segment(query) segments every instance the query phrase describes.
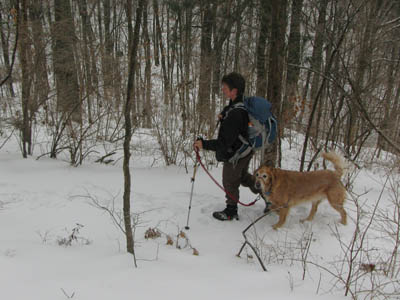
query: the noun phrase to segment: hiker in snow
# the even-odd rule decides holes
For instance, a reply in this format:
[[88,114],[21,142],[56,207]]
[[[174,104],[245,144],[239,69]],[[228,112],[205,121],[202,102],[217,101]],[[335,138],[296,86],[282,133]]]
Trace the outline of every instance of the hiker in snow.
[[[234,160],[234,156],[243,143],[239,137],[241,136],[247,139],[249,118],[248,113],[243,109],[237,109],[234,106],[243,101],[243,96],[245,88],[245,81],[242,75],[238,73],[233,72],[222,77],[222,91],[225,97],[230,99],[228,104],[218,116],[220,122],[220,126],[217,139],[207,140],[200,138],[194,142],[194,146],[197,150],[201,149],[215,151],[217,161],[223,162],[223,175],[222,173],[223,186],[226,192],[226,208],[221,211],[214,212],[213,217],[222,221],[227,220],[238,219],[238,212],[237,201],[239,201],[239,186],[241,185],[249,188],[255,194],[259,194],[261,191],[255,188],[255,179],[248,171],[250,161],[253,156],[252,150],[244,157]],[[236,199],[232,199],[229,195],[233,196]]]

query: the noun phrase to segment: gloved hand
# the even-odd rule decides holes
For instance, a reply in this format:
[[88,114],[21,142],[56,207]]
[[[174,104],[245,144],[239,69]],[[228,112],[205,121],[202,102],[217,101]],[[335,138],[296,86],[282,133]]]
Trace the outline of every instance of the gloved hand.
[[202,137],[200,136],[198,137],[197,138],[195,142],[194,141],[193,147],[195,151],[198,151],[203,148],[203,141],[204,141]]

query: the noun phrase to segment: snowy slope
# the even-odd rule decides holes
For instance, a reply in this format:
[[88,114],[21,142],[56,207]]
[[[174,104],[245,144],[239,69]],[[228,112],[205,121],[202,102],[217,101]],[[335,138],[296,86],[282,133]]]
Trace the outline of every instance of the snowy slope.
[[[299,220],[308,214],[309,204],[293,209],[284,228],[274,232],[271,227],[278,218],[271,214],[258,223],[256,234],[253,230],[251,236],[259,241],[268,272],[263,272],[251,250],[247,247],[239,259],[236,255],[243,243],[242,230],[263,212],[264,205],[261,201],[250,207],[240,207],[240,221],[220,222],[210,217],[213,211],[224,207],[223,194],[200,169],[195,182],[189,230],[185,231],[191,184],[191,168],[188,175],[182,167],[151,167],[138,157],[133,157],[131,170],[133,183],[132,210],[139,217],[136,232],[136,251],[139,267],[134,269],[132,256],[126,253],[124,237],[106,212],[93,206],[92,199],[111,208],[113,203],[117,214],[122,208],[123,178],[121,165],[101,165],[89,161],[79,168],[70,167],[67,162],[45,158],[22,159],[15,146],[9,143],[0,152],[0,298],[9,300],[106,299],[261,299],[345,299],[342,286],[332,287],[332,278],[311,265],[307,266],[306,278],[302,281],[303,269],[299,258],[302,237],[312,237],[309,258],[316,262],[333,261],[341,252],[339,244],[333,233],[340,216],[326,203],[322,204],[312,224],[299,224]],[[175,239],[180,230],[184,230],[191,246],[199,250],[197,257],[189,247],[181,249],[166,244],[165,233]],[[356,182],[356,188],[361,191],[367,187],[374,189],[367,197],[378,195],[381,187],[366,170]],[[354,205],[348,201],[346,208],[350,216],[348,226],[336,226],[343,240],[351,239],[354,229]],[[296,169],[299,155],[294,151],[287,151],[284,167]],[[144,233],[150,227],[157,227],[164,235],[157,239],[144,239]],[[74,228],[78,228],[77,239],[69,246],[58,245],[63,238],[68,239]],[[241,187],[241,200],[247,202],[255,198],[249,191]],[[221,166],[210,171],[221,181]],[[179,245],[185,246],[184,239],[179,239]]]

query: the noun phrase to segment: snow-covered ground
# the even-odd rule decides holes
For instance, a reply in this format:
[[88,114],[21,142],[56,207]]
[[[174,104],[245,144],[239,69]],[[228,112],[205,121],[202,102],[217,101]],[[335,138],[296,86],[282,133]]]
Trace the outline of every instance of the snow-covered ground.
[[[326,203],[322,203],[312,223],[300,224],[299,220],[307,215],[310,205],[303,205],[292,210],[284,227],[276,232],[271,227],[277,220],[277,215],[270,214],[258,223],[256,233],[253,229],[249,234],[260,250],[268,271],[264,273],[251,249],[247,247],[240,258],[236,256],[243,242],[242,231],[256,218],[262,214],[265,205],[260,201],[250,207],[239,207],[240,221],[222,222],[212,219],[211,212],[224,208],[224,195],[201,169],[196,176],[190,220],[190,230],[185,230],[191,184],[192,169],[187,173],[180,167],[150,167],[150,160],[133,155],[131,164],[132,182],[132,212],[138,215],[135,236],[138,268],[134,268],[132,255],[126,253],[125,238],[108,213],[94,206],[93,200],[114,210],[117,217],[122,208],[123,178],[121,160],[115,165],[104,165],[88,161],[76,169],[63,160],[22,158],[15,144],[9,142],[0,152],[0,300],[38,300],[77,299],[81,300],[122,299],[252,299],[346,299],[343,286],[326,272],[307,263],[304,281],[302,263],[299,259],[301,253],[306,254],[304,242],[311,240],[307,259],[327,267],[333,272],[335,268],[334,261],[343,254],[335,229],[344,244],[351,240],[355,227],[355,204],[348,200],[345,207],[349,215],[348,226],[338,225],[339,215]],[[368,170],[362,170],[355,182],[354,190],[360,192],[369,191],[362,199],[372,205],[379,197],[384,179]],[[298,169],[299,152],[285,146],[283,168]],[[145,239],[144,234],[149,227],[162,231],[162,237],[155,239]],[[255,198],[248,189],[241,188],[241,201],[248,202]],[[187,246],[184,238],[177,239],[181,249],[175,245],[180,229],[185,233],[191,246]],[[211,169],[211,173],[221,181],[221,167]],[[174,245],[166,245],[166,234],[174,240]],[[77,239],[66,245],[74,230]],[[382,198],[383,206],[389,200],[386,191]],[[380,240],[376,240],[375,248],[381,247]],[[198,251],[199,255],[193,255],[192,247]],[[339,260],[336,267],[342,268]]]

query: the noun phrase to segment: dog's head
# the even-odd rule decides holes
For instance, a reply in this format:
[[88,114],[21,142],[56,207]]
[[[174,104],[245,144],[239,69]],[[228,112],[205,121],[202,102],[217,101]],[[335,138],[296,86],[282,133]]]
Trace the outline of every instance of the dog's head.
[[268,166],[261,166],[254,172],[255,180],[255,185],[256,189],[262,190],[263,194],[270,190],[274,178],[272,170],[272,168]]

